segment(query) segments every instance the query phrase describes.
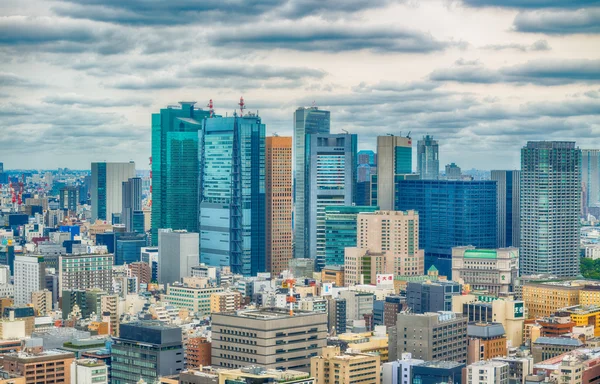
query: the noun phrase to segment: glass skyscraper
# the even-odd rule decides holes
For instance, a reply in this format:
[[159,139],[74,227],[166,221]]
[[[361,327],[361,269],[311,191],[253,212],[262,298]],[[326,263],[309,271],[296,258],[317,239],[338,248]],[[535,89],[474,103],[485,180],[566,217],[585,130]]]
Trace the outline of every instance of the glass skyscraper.
[[294,189],[295,193],[294,239],[296,244],[294,258],[309,258],[310,256],[306,253],[307,249],[305,246],[308,235],[305,225],[305,217],[306,205],[305,201],[307,192],[305,186],[307,176],[306,169],[306,160],[305,143],[307,134],[330,134],[330,111],[319,110],[317,107],[300,107],[294,113],[294,137],[293,150],[295,177]]
[[377,175],[373,179],[373,186],[376,190],[376,201],[372,201],[372,205],[378,205],[383,210],[393,210],[394,200],[396,175],[406,175],[412,173],[412,139],[408,137],[388,135],[389,136],[377,136]]
[[243,116],[205,118],[203,129],[198,131],[198,140],[199,146],[198,157],[200,166],[199,179],[200,208],[199,217],[200,241],[200,257],[202,262],[212,266],[230,266],[233,273],[252,275],[266,270],[265,251],[265,126],[258,116],[250,114]]
[[304,243],[296,242],[296,250],[304,245],[304,254],[309,258],[316,259],[316,270],[320,271],[325,265],[325,208],[329,206],[351,206],[355,201],[357,164],[356,160],[357,148],[357,134],[307,134],[306,139],[306,189],[304,219],[307,236]]
[[121,214],[122,208],[122,183],[135,176],[135,166],[134,162],[114,163],[100,162],[91,164],[91,191],[92,220],[104,220],[111,221],[113,214]]
[[416,210],[419,214],[419,247],[425,251],[425,271],[434,264],[442,275],[451,276],[451,247],[472,245],[478,248],[495,248],[497,232],[496,209],[496,181],[454,181],[432,180],[397,180],[395,210]]
[[433,136],[425,135],[422,140],[418,140],[417,147],[417,172],[420,176],[420,179],[427,180],[435,180],[439,179],[439,148],[438,141],[433,139]]
[[202,128],[204,118],[210,117],[210,112],[195,108],[195,102],[180,102],[180,107],[171,106],[160,110],[160,113],[152,115],[152,209],[151,222],[152,244],[156,245],[158,240],[158,228],[171,228],[175,230],[183,229],[192,232],[198,232],[198,131]]
[[491,180],[497,181],[497,229],[498,233],[497,238],[497,248],[514,247],[519,247],[520,241],[520,171],[516,170],[512,171],[498,170],[491,170]]
[[522,275],[537,274],[551,274],[557,276],[579,276],[579,214],[581,206],[581,151],[575,147],[575,142],[556,142],[529,142],[521,149],[520,230],[520,271]]
[[583,194],[583,215],[587,214],[589,207],[600,207],[600,150],[594,149],[582,149],[582,159],[581,170]]

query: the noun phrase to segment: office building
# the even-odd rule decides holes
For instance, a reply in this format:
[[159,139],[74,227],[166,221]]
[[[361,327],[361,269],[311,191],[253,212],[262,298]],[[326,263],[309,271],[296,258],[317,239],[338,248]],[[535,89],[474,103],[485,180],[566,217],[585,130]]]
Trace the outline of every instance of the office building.
[[590,207],[600,207],[600,150],[596,149],[582,149],[581,176],[583,194],[582,207],[584,215],[588,215]]
[[445,170],[446,180],[461,180],[462,176],[461,168],[457,165],[454,163],[450,163],[452,164],[448,164],[445,166]]
[[330,335],[342,334],[346,332],[347,320],[347,311],[346,300],[342,298],[332,298],[327,300],[328,328]]
[[[389,343],[395,345],[394,349],[390,348],[389,360],[394,360],[398,358],[394,353],[409,352],[413,357],[425,360],[434,360],[455,361],[463,364],[467,362],[467,319],[460,314],[439,311],[441,312],[420,314],[404,313],[397,314],[396,333],[391,335]],[[450,331],[453,336],[448,338]]]
[[382,374],[382,383],[399,384],[412,384],[412,367],[424,363],[424,361],[419,359],[412,359],[411,353],[402,353],[402,357],[397,360],[384,363],[381,368]]
[[470,285],[471,290],[485,291],[489,294],[493,295],[506,294],[514,291],[513,287],[516,282],[519,272],[519,248],[488,249],[477,249],[471,246],[465,247],[456,247],[452,248],[452,280]]
[[68,210],[72,212],[77,212],[77,206],[80,200],[80,188],[76,186],[66,186],[59,189],[59,208],[64,210]]
[[195,103],[182,101],[179,107],[171,106],[161,109],[159,113],[152,114],[152,156],[151,160],[152,180],[152,202],[151,221],[152,245],[158,245],[158,230],[162,228],[171,228],[175,230],[186,230],[190,232],[198,232],[198,194],[194,191],[198,191],[199,157],[199,132],[203,126],[203,120],[211,115],[209,111],[196,108]]
[[190,233],[184,230],[160,230],[158,234],[159,238],[158,242],[160,259],[159,266],[159,283],[169,283],[178,282],[184,277],[191,275],[191,268],[200,264],[199,249],[199,233]]
[[91,197],[92,212],[91,221],[98,220],[111,221],[112,215],[118,213],[122,213],[122,182],[126,181],[130,178],[135,177],[135,162],[120,163],[96,162],[91,164],[91,189],[90,193]]
[[136,383],[142,379],[149,383],[153,383],[161,376],[176,375],[184,369],[184,354],[182,342],[182,331],[180,327],[167,325],[156,321],[145,321],[121,324],[119,328],[119,337],[113,338],[113,343],[111,349],[111,383],[115,384]]
[[452,311],[452,297],[463,294],[461,285],[453,281],[428,281],[408,282],[406,293],[406,304],[412,313],[421,314],[429,312],[448,311]]
[[231,272],[246,275],[255,275],[266,270],[265,249],[266,245],[265,234],[265,126],[258,115],[246,114],[245,116],[217,117],[204,120],[204,129],[199,131],[200,161],[199,183],[200,197],[200,251],[201,261],[207,265],[231,267]]
[[492,323],[470,322],[467,327],[467,335],[468,339],[467,348],[468,365],[478,361],[485,361],[497,357],[507,356],[507,340],[503,325],[499,323]]
[[358,206],[372,206],[371,191],[371,181],[367,181],[363,182],[356,182],[356,195],[355,204]]
[[303,245],[308,241],[307,227],[305,227],[307,220],[305,216],[307,208],[305,203],[307,192],[305,185],[308,179],[306,171],[306,135],[325,134],[330,134],[330,111],[319,110],[317,107],[299,107],[294,113],[294,138],[293,149],[295,177],[294,188],[295,204],[294,227],[294,239],[295,241],[294,258],[311,258],[307,248]]
[[594,337],[600,337],[600,302],[598,302],[594,305],[578,305],[564,308],[560,309],[560,314],[567,314],[575,324],[573,325],[581,327],[589,325],[594,325]]
[[372,314],[373,309],[374,297],[373,293],[345,290],[344,291],[340,291],[338,297],[343,299],[346,301],[345,308],[347,320],[364,320],[366,315]]
[[151,281],[158,282],[159,278],[158,277],[159,270],[158,266],[159,262],[158,253],[158,247],[145,247],[141,249],[141,261],[150,265],[151,273]]
[[[307,236],[303,245],[297,238],[296,249],[305,245],[303,254],[316,260],[316,270],[320,271],[325,265],[325,249],[326,237],[325,208],[331,206],[351,206],[355,200],[357,135],[349,134],[307,134],[305,146],[306,152],[306,166],[305,197],[304,230]],[[301,218],[297,217],[296,223]]]
[[584,345],[581,340],[575,338],[559,337],[539,337],[531,344],[531,352],[533,356],[534,363],[538,363],[571,351],[575,349],[582,348]]
[[357,241],[357,214],[379,211],[379,207],[364,206],[330,206],[325,208],[325,266],[344,266],[344,253],[346,247],[356,247]]
[[501,361],[478,361],[467,366],[467,377],[466,384],[509,384],[509,367],[508,363]]
[[321,283],[333,283],[337,287],[343,287],[345,279],[344,278],[344,266],[326,266],[321,272]]
[[24,353],[22,352],[3,354],[3,363],[4,371],[12,374],[16,374],[25,377],[25,383],[48,384],[71,383],[71,366],[76,356],[72,353],[54,349],[50,349],[39,353]]
[[44,316],[53,309],[52,302],[52,293],[46,289],[42,289],[44,290],[36,291],[32,292],[32,297],[31,302],[36,313],[40,316]]
[[525,378],[533,373],[533,359],[531,355],[527,356],[521,357],[496,357],[491,360],[496,361],[507,363],[509,367],[509,383],[514,384],[525,384]]
[[395,327],[396,324],[397,314],[404,310],[406,306],[406,297],[398,295],[389,295],[385,297],[384,304],[383,324],[388,328]]
[[127,232],[125,233],[116,233],[115,236],[116,240],[115,255],[115,265],[129,264],[138,261],[140,258],[141,250],[148,245],[147,235],[144,233]]
[[398,183],[396,198],[396,210],[414,210],[418,212],[419,218],[419,248],[425,251],[425,270],[435,264],[441,275],[450,277],[451,271],[451,248],[455,246],[472,245],[479,248],[487,248],[492,249],[496,247],[496,182],[492,181],[403,180]]
[[[529,318],[547,317],[553,314],[562,308],[575,306],[579,304],[580,291],[585,288],[585,281],[526,281],[522,287],[522,298],[525,306],[528,310]],[[547,300],[550,296],[553,300]]]
[[381,379],[380,374],[380,358],[377,354],[355,353],[347,352],[342,354],[339,347],[335,346],[328,346],[323,348],[320,356],[311,357],[311,376],[315,378],[317,383],[322,384],[349,383],[379,384]]
[[34,308],[27,305],[23,305],[21,306],[13,306],[5,307],[2,316],[5,319],[9,319],[9,321],[15,320],[16,321],[23,321],[25,328],[25,336],[30,337],[34,331],[35,323],[35,313]]
[[84,291],[90,289],[97,288],[108,292],[112,291],[112,283],[113,271],[112,271],[114,256],[111,254],[90,254],[86,255],[59,255],[59,293],[62,297],[62,291],[67,291],[80,290]]
[[201,283],[200,284],[186,283],[188,279],[184,279],[184,283],[177,283],[167,284],[166,293],[161,296],[162,300],[178,308],[184,308],[199,316],[207,315],[211,313],[211,295],[219,292],[223,292],[223,288],[209,285],[205,280],[200,279]]
[[32,302],[32,293],[44,289],[46,284],[45,277],[46,264],[42,256],[15,256],[14,265],[14,303],[17,305],[24,305]]
[[412,376],[412,383],[429,384],[450,383],[454,383],[458,384],[463,382],[462,375],[463,370],[465,367],[465,363],[450,361],[444,359],[444,360],[429,361],[419,364],[414,365],[411,370]]
[[[316,380],[305,372],[290,370],[285,370],[265,369],[262,367],[252,365],[238,369],[218,370],[218,383],[242,383],[265,384],[316,384]],[[206,384],[212,384],[211,379],[205,376],[206,380],[197,383]],[[187,381],[182,384],[188,384]],[[190,381],[189,384],[195,383]]]
[[406,137],[389,135],[387,136],[377,136],[377,205],[383,210],[394,210],[394,203],[396,191],[396,184],[397,175],[404,175],[412,173],[412,138]]
[[[130,232],[143,233],[144,231],[142,205],[142,179],[138,177],[130,178],[122,183],[122,200],[121,223],[125,225],[126,232]],[[140,223],[139,219],[141,214],[142,219]]]
[[439,146],[438,141],[433,139],[433,136],[425,135],[422,140],[418,140],[417,145],[417,172],[421,180],[435,180],[439,179]]
[[266,271],[271,272],[272,276],[277,276],[288,267],[289,261],[293,256],[292,229],[293,196],[292,163],[292,137],[283,137],[274,136],[266,138],[265,171],[266,199],[266,219],[265,223],[266,243]]
[[293,276],[298,279],[303,277],[306,278],[312,278],[315,268],[315,259],[305,259],[295,258],[290,260],[289,264],[289,268]]
[[491,170],[491,180],[497,181],[497,248],[514,247],[519,247],[520,241],[520,171],[516,170],[511,171],[501,170]]
[[576,276],[580,273],[579,262],[579,214],[581,206],[581,151],[575,147],[575,142],[529,142],[521,151],[521,190],[520,199],[521,213],[520,271],[523,275],[544,273],[559,276]]
[[261,309],[219,313],[212,315],[212,351],[211,362],[214,367],[238,368],[250,365],[257,365],[267,369],[292,369],[310,372],[310,358],[318,355],[326,344],[327,324],[327,313],[296,311],[292,314],[285,308],[261,308]]
[[77,359],[71,365],[71,384],[108,384],[108,368],[105,362],[94,359]]

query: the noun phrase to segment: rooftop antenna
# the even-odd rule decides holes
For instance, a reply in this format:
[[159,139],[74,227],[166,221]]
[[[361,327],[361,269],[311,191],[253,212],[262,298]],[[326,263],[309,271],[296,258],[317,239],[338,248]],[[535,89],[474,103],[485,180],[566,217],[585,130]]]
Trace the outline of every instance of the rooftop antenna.
[[279,136],[277,132],[274,132],[273,135],[275,137],[279,137]]
[[245,109],[245,105],[243,97],[240,97],[240,102],[238,104],[240,107],[240,115],[242,118],[243,114],[243,110]]
[[409,131],[406,137],[410,139],[412,137],[410,136],[412,131]]
[[394,134],[388,133],[387,132],[387,136],[394,136]]
[[213,101],[214,100],[210,99],[208,104],[207,106],[209,109],[210,114],[209,117],[212,118],[213,118],[214,114],[214,108]]

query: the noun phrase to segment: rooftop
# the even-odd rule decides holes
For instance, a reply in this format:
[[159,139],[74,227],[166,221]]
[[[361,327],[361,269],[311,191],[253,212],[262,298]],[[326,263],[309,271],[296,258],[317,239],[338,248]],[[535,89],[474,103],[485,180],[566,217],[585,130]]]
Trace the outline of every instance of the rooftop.
[[437,368],[446,369],[450,369],[458,367],[464,366],[464,364],[456,362],[450,361],[426,361],[421,364],[417,365],[420,367]]
[[315,312],[309,311],[298,310],[294,310],[293,315],[290,315],[289,310],[284,308],[268,307],[263,308],[246,310],[241,310],[234,312],[222,312],[214,315],[218,316],[222,316],[243,317],[257,319],[269,320],[282,319],[301,316],[305,316],[322,315],[322,313]]
[[540,337],[532,344],[542,344],[553,345],[572,346],[576,347],[583,346],[583,343],[578,339],[562,337]]
[[249,378],[273,378],[277,382],[283,382],[311,377],[308,373],[299,371],[291,370],[282,371],[282,370],[269,369],[265,370],[264,368],[256,366],[250,366],[239,369],[225,370],[219,372],[220,375],[244,377]]
[[97,359],[80,359],[75,361],[76,364],[81,366],[90,367],[94,367],[103,366],[107,365],[104,362],[96,360]]

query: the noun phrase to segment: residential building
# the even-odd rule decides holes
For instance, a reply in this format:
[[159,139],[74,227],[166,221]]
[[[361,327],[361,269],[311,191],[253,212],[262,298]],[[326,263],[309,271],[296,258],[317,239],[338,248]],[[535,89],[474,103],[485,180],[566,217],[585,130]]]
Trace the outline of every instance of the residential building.
[[184,283],[175,283],[167,285],[166,294],[162,294],[162,300],[176,307],[188,309],[189,311],[201,316],[207,315],[211,313],[211,295],[223,291],[222,287],[211,286],[206,283],[198,286],[186,284],[184,279]]
[[[402,313],[398,314],[396,326],[396,334],[390,335],[390,345],[395,343],[395,349],[390,348],[389,360],[398,359],[396,353],[408,352],[416,358],[427,360],[434,360],[455,361],[461,363],[467,363],[467,318],[460,314],[440,311],[436,313],[415,314],[409,313]],[[450,333],[453,337],[447,337]]]
[[271,136],[266,138],[265,169],[266,205],[265,229],[267,246],[265,251],[266,271],[271,272],[272,276],[277,276],[288,267],[289,261],[293,256],[292,222],[293,204],[292,151],[292,137]]
[[[240,369],[220,370],[218,372],[218,382],[222,384],[227,383],[242,383],[265,384],[277,383],[286,384],[316,384],[316,380],[305,372],[290,370],[265,369],[262,367],[251,365]],[[209,382],[203,381],[202,384],[212,384]]]
[[158,243],[160,259],[159,266],[159,282],[164,284],[180,282],[182,278],[191,275],[191,268],[200,264],[199,247],[200,241],[198,233],[191,233],[184,230],[160,230],[158,234]]
[[491,180],[497,181],[497,248],[514,247],[519,247],[520,243],[520,171],[516,170],[491,170]]
[[[325,208],[331,206],[351,206],[355,201],[357,134],[306,134],[306,171],[304,209],[304,229],[306,236],[305,249],[303,253],[309,257],[315,259],[317,272],[325,266],[326,219]],[[297,238],[296,249],[303,246]],[[296,216],[296,222],[300,219]]]
[[158,245],[158,230],[162,228],[171,228],[175,230],[186,230],[190,232],[198,232],[198,194],[194,191],[198,191],[199,157],[199,131],[203,126],[203,120],[211,115],[210,111],[195,107],[195,102],[181,101],[179,106],[169,106],[152,115],[152,156],[151,160],[152,180],[152,205],[151,219],[152,245]]
[[466,364],[453,361],[435,360],[437,361],[426,361],[423,363],[412,366],[412,383],[415,384],[419,383],[424,384],[455,383],[457,384],[463,382],[462,374]]
[[122,200],[121,223],[125,225],[126,232],[144,233],[144,225],[142,207],[142,179],[138,177],[133,177],[122,183]]
[[149,264],[145,262],[137,261],[139,262],[134,262],[128,265],[130,272],[133,277],[137,277],[138,285],[139,290],[139,285],[143,284],[148,285],[152,280],[152,272],[151,268]]
[[532,343],[531,350],[534,360],[534,364],[560,355],[578,348],[581,348],[584,344],[578,339],[562,337],[539,337]]
[[513,287],[519,274],[519,248],[488,249],[477,249],[471,245],[464,247],[456,247],[452,248],[452,279],[463,284],[469,284],[471,290],[484,291],[492,295],[507,294],[513,291]]
[[357,218],[358,214],[378,211],[380,207],[366,206],[330,206],[325,208],[325,263],[326,267],[335,266],[344,266],[344,258],[345,248],[350,247],[356,247],[357,241]]
[[120,163],[96,162],[91,164],[91,191],[90,189],[92,211],[91,220],[93,221],[98,219],[110,222],[113,214],[122,212],[122,183],[130,178],[135,177],[135,162]]
[[412,174],[412,138],[406,137],[389,135],[387,136],[377,136],[377,199],[376,204],[383,210],[389,211],[394,210],[396,189],[395,183],[398,175]]
[[185,348],[186,366],[187,369],[192,368],[200,368],[204,366],[211,366],[211,342],[204,337],[193,337],[189,339]]
[[476,362],[489,360],[495,357],[500,357],[507,356],[507,340],[502,323],[492,323],[470,322],[467,327],[467,335],[468,339],[467,346],[467,363],[471,364]]
[[406,293],[406,304],[412,313],[421,314],[429,312],[448,311],[452,311],[452,296],[462,295],[462,285],[453,281],[433,281],[427,280],[416,282],[408,282]]
[[104,362],[98,360],[85,358],[87,359],[79,359],[74,361],[71,365],[71,384],[108,384],[108,367]]
[[347,351],[343,355],[338,346],[328,346],[323,348],[320,356],[311,357],[311,376],[315,378],[317,383],[323,384],[346,383],[354,383],[358,382],[366,384],[380,384],[380,356],[373,354],[354,353]]
[[347,329],[347,303],[346,299],[340,298],[332,298],[327,301],[327,310],[328,330],[330,335],[334,335],[341,334],[345,333]]
[[418,140],[417,145],[417,172],[422,180],[435,180],[439,179],[439,146],[438,141],[433,139],[433,136],[425,135],[422,140]]
[[15,256],[14,261],[14,303],[17,305],[24,305],[32,302],[32,293],[38,291],[45,289],[45,275],[46,265],[42,256]]
[[113,271],[112,271],[114,256],[111,254],[89,254],[85,255],[59,255],[59,294],[62,298],[62,291],[83,290],[97,288],[108,292],[112,291],[112,283]]
[[533,359],[531,355],[523,357],[498,357],[491,359],[494,361],[498,361],[506,363],[509,365],[509,383],[514,384],[525,384],[525,378],[533,373]]
[[305,185],[308,181],[306,158],[306,134],[330,134],[330,111],[320,110],[316,107],[299,107],[294,113],[294,138],[293,149],[295,177],[294,188],[295,215],[294,216],[294,239],[296,245],[294,249],[294,258],[311,258],[307,246],[303,246],[308,242],[308,229],[305,225],[307,221],[306,215],[307,205],[306,199],[308,190]]
[[158,255],[159,249],[158,247],[145,247],[140,250],[141,256],[140,261],[149,264],[151,269],[151,281],[158,282],[158,277],[159,269],[158,267],[159,259]]
[[242,302],[242,296],[240,292],[234,291],[225,291],[223,292],[215,292],[210,295],[210,313],[228,312],[235,311],[241,308]]
[[46,289],[42,289],[44,290],[36,291],[32,292],[32,297],[31,302],[35,311],[39,316],[43,316],[53,309],[52,302],[52,293]]
[[201,261],[207,265],[230,267],[233,273],[248,275],[255,275],[266,270],[265,250],[266,242],[264,226],[266,213],[265,202],[265,133],[266,127],[259,116],[249,113],[243,116],[205,118],[203,128],[199,133],[199,157],[200,161],[199,184],[199,209],[200,251]]
[[308,372],[310,368],[310,358],[318,355],[320,349],[326,345],[327,321],[327,313],[296,311],[291,314],[287,309],[279,308],[262,308],[260,309],[218,313],[212,315],[212,354],[211,361],[213,366],[231,368],[245,367],[251,364],[258,365],[266,369],[292,369]]
[[508,363],[501,361],[478,361],[467,366],[467,377],[466,384],[509,384],[509,367]]
[[12,374],[16,374],[25,377],[26,383],[47,384],[71,383],[71,365],[76,356],[72,353],[53,349],[49,349],[39,353],[25,353],[21,352],[4,354],[3,359],[4,370]]
[[[520,247],[520,271],[523,275],[544,273],[559,276],[576,276],[580,273],[579,264],[579,214],[581,206],[581,151],[575,147],[575,142],[529,142],[521,151],[521,180],[520,209],[522,213],[520,219],[521,242]],[[547,234],[541,238],[540,233]]]
[[600,351],[596,348],[580,348],[540,362],[533,366],[533,373],[537,375],[544,381],[573,384],[592,384],[597,382],[600,375]]
[[451,276],[451,248],[457,246],[473,245],[478,248],[487,248],[492,249],[496,247],[496,181],[458,181],[436,180],[401,180],[397,182],[396,205],[395,210],[414,210],[418,212],[419,218],[419,248],[425,251],[425,270],[434,264],[439,271],[441,276]]
[[581,178],[583,194],[583,199],[582,203],[583,213],[587,215],[589,207],[596,207],[600,206],[600,150],[596,149],[582,149],[581,152],[582,157],[581,166]]

